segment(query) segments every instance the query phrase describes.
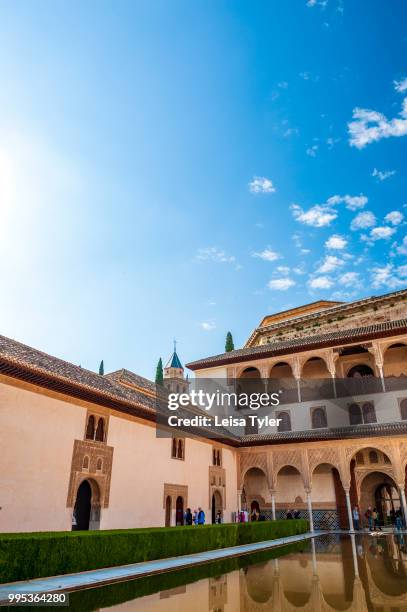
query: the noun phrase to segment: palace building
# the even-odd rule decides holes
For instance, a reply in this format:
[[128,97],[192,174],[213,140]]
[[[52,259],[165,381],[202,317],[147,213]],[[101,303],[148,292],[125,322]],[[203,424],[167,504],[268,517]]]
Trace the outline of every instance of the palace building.
[[[352,523],[351,506],[377,506],[385,522],[400,508],[406,513],[407,419],[407,290],[347,303],[321,301],[265,317],[250,336],[244,348],[188,363],[196,379],[220,379],[230,388],[241,392],[248,383],[280,393],[280,404],[272,410],[280,425],[257,430],[254,426],[238,433],[225,430],[216,440],[199,433],[186,437],[180,431],[169,437],[157,436],[157,389],[152,382],[128,370],[99,375],[0,335],[0,532],[84,529],[110,529],[182,524],[185,508],[203,508],[210,523],[220,510],[224,521],[232,521],[241,508],[256,509],[267,519],[282,517],[288,509],[297,509],[316,528],[347,528]],[[175,349],[164,371],[164,384],[171,392],[184,392],[190,385]]]

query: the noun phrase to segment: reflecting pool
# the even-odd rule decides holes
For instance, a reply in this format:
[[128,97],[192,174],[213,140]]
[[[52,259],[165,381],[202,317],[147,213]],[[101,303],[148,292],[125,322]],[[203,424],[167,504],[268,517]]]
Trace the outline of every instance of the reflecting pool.
[[396,612],[407,611],[407,541],[403,535],[386,534],[382,536],[331,534],[282,548],[213,564],[204,565],[191,569],[74,593],[70,595],[70,610],[85,610],[106,609],[123,612],[132,610],[158,612],[231,612],[290,611],[299,610],[306,612],[340,610],[355,611]]

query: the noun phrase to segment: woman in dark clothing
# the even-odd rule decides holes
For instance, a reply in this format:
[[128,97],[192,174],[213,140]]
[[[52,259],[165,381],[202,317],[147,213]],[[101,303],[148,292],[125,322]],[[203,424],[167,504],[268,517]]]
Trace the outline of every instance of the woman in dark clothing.
[[188,525],[192,525],[193,519],[192,513],[190,508],[187,508],[185,515],[185,524]]

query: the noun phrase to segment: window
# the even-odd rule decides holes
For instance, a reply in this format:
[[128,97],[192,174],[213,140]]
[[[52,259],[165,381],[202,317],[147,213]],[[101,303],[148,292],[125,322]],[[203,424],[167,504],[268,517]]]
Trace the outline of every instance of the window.
[[403,399],[400,403],[400,407],[401,417],[402,420],[407,420],[407,399]]
[[360,465],[363,465],[364,463],[364,457],[362,452],[358,452],[356,456],[356,463]]
[[98,458],[97,463],[96,469],[97,471],[101,471],[103,466],[103,463],[102,458]]
[[372,463],[378,463],[378,455],[376,451],[373,450],[369,452],[369,462]]
[[185,446],[184,448],[185,443],[184,439],[180,438],[173,438],[172,440],[172,444],[171,457],[177,459],[184,459],[184,458]]
[[278,431],[280,432],[291,431],[291,420],[289,412],[279,412],[277,416],[278,419],[281,419],[279,424],[278,427]]
[[89,458],[88,456],[84,456],[83,461],[83,467],[82,465],[83,469],[84,469],[88,470],[89,468]]
[[320,407],[322,408],[316,408],[312,410],[312,428],[314,429],[327,427],[327,420],[325,408]]
[[355,403],[356,404],[351,404],[349,407],[349,415],[350,425],[357,425],[362,424],[362,413],[359,405]]
[[93,415],[89,415],[86,431],[86,439],[90,439],[92,440],[94,439],[95,425],[95,419]]
[[96,431],[95,440],[103,442],[104,440],[104,420],[103,418],[99,418],[97,427]]
[[216,466],[221,466],[221,450],[219,449],[213,448],[213,465]]
[[372,402],[366,402],[365,404],[364,402],[362,409],[363,413],[363,417],[364,423],[376,423],[377,421],[374,406]]

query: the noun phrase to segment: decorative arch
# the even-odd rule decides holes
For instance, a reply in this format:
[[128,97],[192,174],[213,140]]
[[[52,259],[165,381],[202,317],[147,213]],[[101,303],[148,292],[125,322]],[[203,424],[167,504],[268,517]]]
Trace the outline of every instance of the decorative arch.
[[276,378],[280,379],[289,378],[294,378],[294,374],[293,372],[292,365],[287,361],[277,361],[272,364],[269,371],[269,378]]
[[[301,361],[301,378],[318,378],[316,379],[325,378],[330,378],[329,365],[324,356],[320,354],[316,353],[308,356]],[[315,367],[317,362],[319,367]],[[311,377],[310,374],[314,374]]]

